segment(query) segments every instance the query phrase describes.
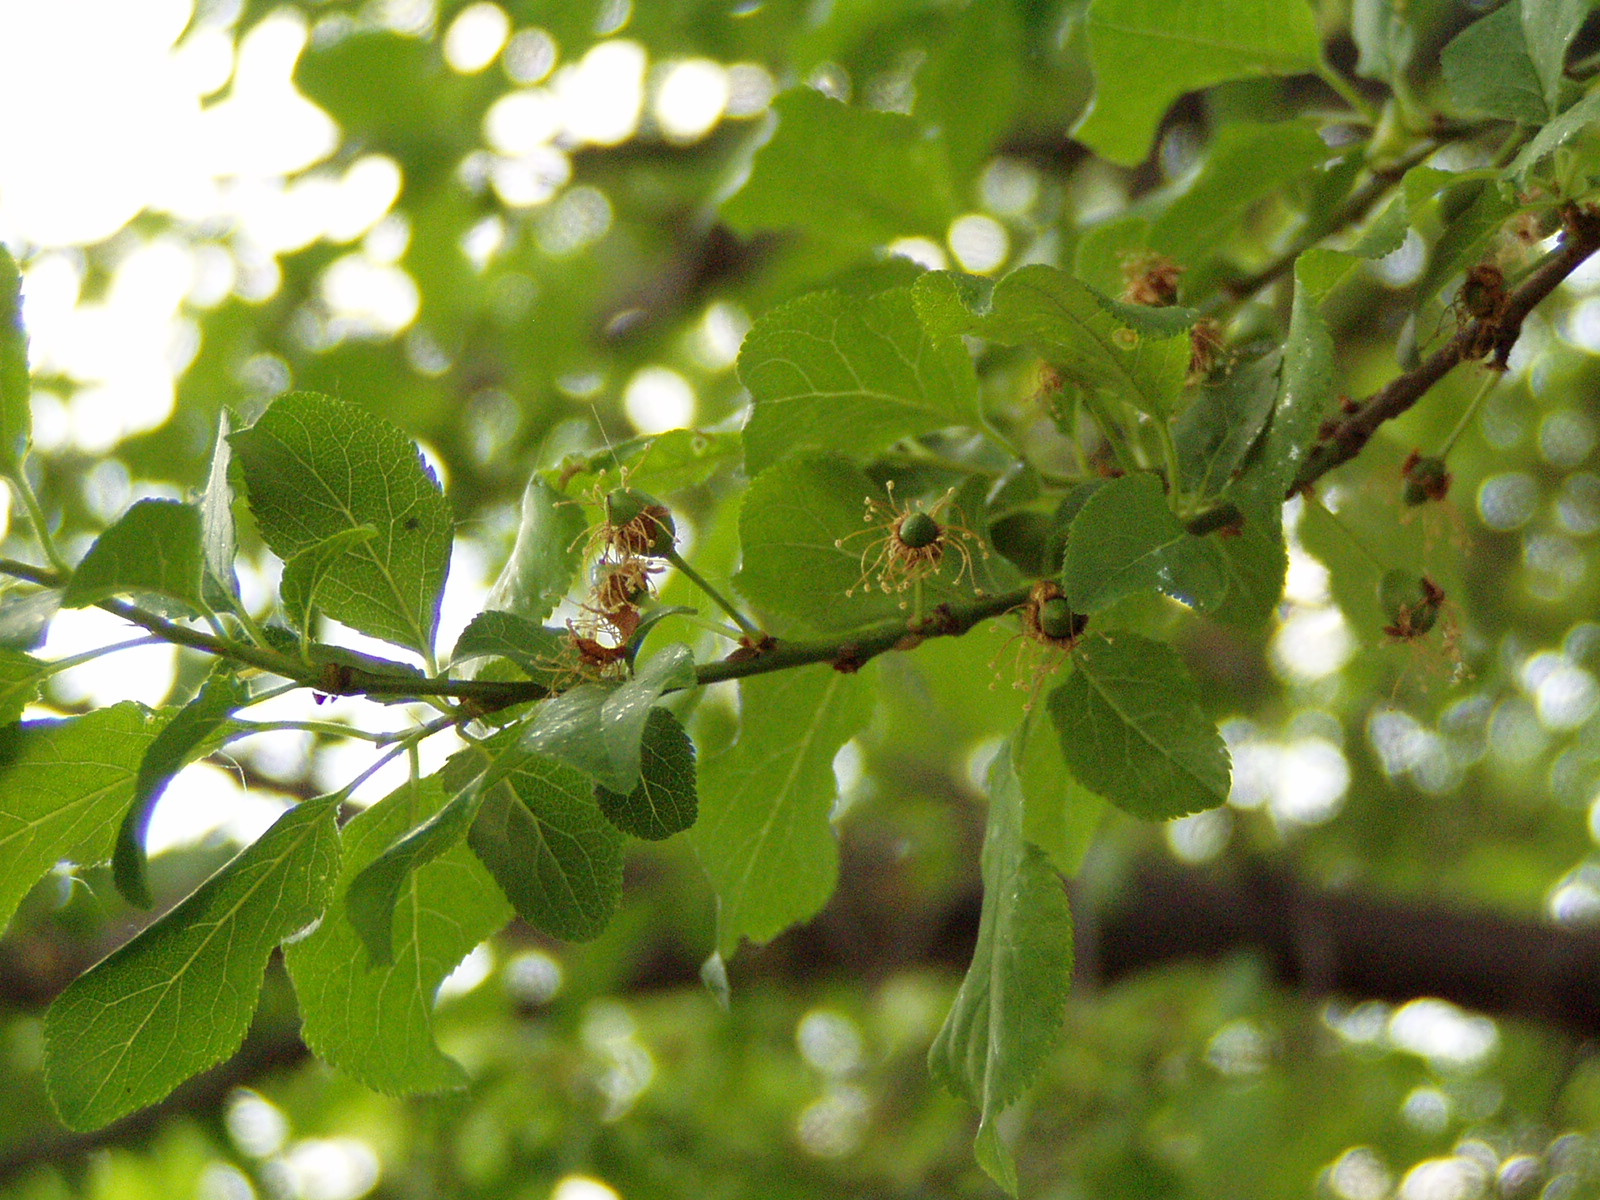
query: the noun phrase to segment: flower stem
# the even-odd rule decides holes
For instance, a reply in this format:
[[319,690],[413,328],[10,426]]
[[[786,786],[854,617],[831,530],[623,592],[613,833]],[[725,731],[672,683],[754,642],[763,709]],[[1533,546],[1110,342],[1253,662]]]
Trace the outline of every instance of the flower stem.
[[765,639],[762,631],[746,617],[702,576],[689,565],[675,549],[669,549],[664,556],[666,560],[679,570],[733,620],[743,634],[754,645]]

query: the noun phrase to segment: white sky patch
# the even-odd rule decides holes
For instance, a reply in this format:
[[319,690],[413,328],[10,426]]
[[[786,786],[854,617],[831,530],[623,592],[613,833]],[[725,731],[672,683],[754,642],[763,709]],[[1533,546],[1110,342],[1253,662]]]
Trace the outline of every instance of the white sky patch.
[[500,53],[510,35],[510,21],[503,9],[492,3],[474,3],[461,10],[447,30],[443,47],[445,59],[452,69],[462,74],[474,74],[488,67]]
[[467,954],[463,959],[439,985],[435,995],[436,1004],[470,993],[484,982],[493,972],[496,964],[493,950],[488,942],[483,942]]
[[371,1191],[380,1178],[380,1165],[377,1155],[366,1142],[355,1138],[341,1137],[325,1139],[307,1139],[293,1143],[282,1156],[266,1164],[264,1173],[272,1185],[272,1193],[308,1198],[312,1200],[355,1200]]
[[914,236],[897,239],[886,247],[887,253],[892,256],[903,257],[929,270],[945,270],[948,265],[948,259],[942,247],[927,237]]
[[[170,645],[152,645],[120,651],[65,670],[54,677],[57,694],[67,703],[85,703],[97,708],[130,699],[152,706],[160,705],[173,685],[177,649]],[[141,636],[143,631],[116,616],[96,608],[61,610],[52,621],[40,657],[53,661]]]
[[598,43],[578,62],[558,71],[552,84],[561,104],[564,128],[572,142],[614,146],[630,137],[638,127],[644,104],[645,49],[634,41],[619,39]]
[[991,217],[981,214],[969,214],[958,218],[952,223],[948,235],[951,252],[964,270],[978,274],[990,273],[1004,263],[1009,253],[1009,237],[1003,225]]
[[653,108],[656,123],[668,138],[677,141],[692,141],[705,135],[717,122],[726,110],[731,95],[727,72],[721,65],[709,59],[693,58],[664,65],[660,68]]
[[666,367],[650,366],[641,369],[630,379],[624,394],[624,408],[631,422],[642,434],[655,434],[692,425],[696,406],[695,394],[690,384],[681,374]]
[[286,809],[287,801],[269,793],[245,791],[235,774],[215,764],[203,762],[186,767],[171,781],[153,811],[146,836],[146,850],[152,857],[173,848],[198,843],[216,832],[243,846],[256,840]]

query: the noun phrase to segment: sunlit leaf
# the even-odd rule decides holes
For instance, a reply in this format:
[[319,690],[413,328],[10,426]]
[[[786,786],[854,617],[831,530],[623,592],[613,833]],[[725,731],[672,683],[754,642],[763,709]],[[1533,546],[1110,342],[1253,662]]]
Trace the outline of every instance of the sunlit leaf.
[[579,565],[585,526],[582,507],[561,495],[538,475],[530,480],[523,492],[517,536],[510,556],[492,588],[485,607],[514,614],[536,623],[543,622],[565,594]]
[[738,363],[740,378],[752,395],[752,411],[744,430],[746,465],[752,476],[796,449],[820,449],[857,457],[869,455],[902,437],[978,422],[977,386],[970,355],[958,338],[933,339],[916,316],[909,289],[899,289],[866,299],[828,292],[806,296],[763,315],[745,339]]
[[18,468],[31,434],[30,380],[27,339],[22,317],[21,278],[18,265],[8,249],[0,244],[0,471],[13,474]]
[[159,610],[177,616],[204,610],[202,585],[204,567],[201,542],[201,514],[197,508],[173,501],[151,499],[138,502],[96,540],[75,570],[62,595],[62,607],[82,608],[114,595],[138,595]]
[[[1439,64],[1453,100],[1466,110],[1534,125],[1542,124],[1550,115],[1540,72],[1531,58],[1524,38],[1520,4],[1507,4],[1463,29],[1442,51]],[[1552,8],[1554,0],[1544,0]]]
[[337,534],[368,527],[377,529],[377,537],[351,545],[329,565],[317,591],[322,612],[360,631],[423,651],[430,651],[452,543],[453,519],[433,473],[422,461],[417,448],[396,427],[352,404],[312,393],[297,393],[277,399],[254,425],[229,437],[241,465],[251,511],[267,545],[285,561]]
[[240,1046],[255,1008],[267,957],[274,947],[312,923],[322,912],[338,870],[339,840],[332,797],[291,808],[260,838],[173,910],[72,983],[50,1008],[45,1020],[45,1084],[56,1110],[69,1128],[96,1129],[161,1098],[185,1079],[229,1057]]
[[812,917],[830,897],[837,875],[838,853],[829,818],[835,789],[832,765],[839,748],[865,723],[871,708],[862,680],[820,666],[742,680],[739,737],[730,748],[702,763],[700,782],[700,818],[690,836],[719,900],[717,946],[724,956],[731,956],[743,938],[765,943],[792,924]]
[[301,1035],[318,1056],[376,1090],[391,1094],[429,1092],[464,1086],[467,1075],[455,1061],[440,1051],[433,1037],[433,1000],[438,984],[472,948],[506,922],[512,912],[493,880],[467,847],[458,843],[408,875],[394,896],[390,917],[399,934],[393,957],[383,965],[372,965],[353,925],[337,916],[352,881],[400,835],[443,808],[447,795],[436,775],[405,785],[351,820],[342,830],[343,866],[330,903],[330,913],[312,934],[288,947],[284,955],[303,1019]]

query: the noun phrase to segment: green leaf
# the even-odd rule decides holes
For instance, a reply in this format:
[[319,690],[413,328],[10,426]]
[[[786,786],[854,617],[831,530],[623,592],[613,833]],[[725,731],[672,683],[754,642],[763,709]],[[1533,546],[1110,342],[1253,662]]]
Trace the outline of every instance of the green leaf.
[[1281,502],[1302,466],[1334,397],[1334,369],[1332,337],[1316,296],[1299,272],[1297,263],[1296,283],[1276,402],[1260,453],[1253,465],[1252,491]]
[[431,649],[454,530],[450,507],[414,444],[395,426],[354,405],[314,393],[295,393],[276,400],[253,426],[229,437],[241,465],[250,506],[267,547],[286,560],[336,534],[369,526],[378,530],[378,537],[351,547],[331,565],[317,592],[323,613],[359,631],[427,653]]
[[652,707],[664,692],[691,686],[695,678],[692,652],[686,645],[674,644],[655,654],[636,673],[633,679],[618,686],[594,683],[577,686],[545,702],[521,738],[524,749],[554,758],[587,774],[612,791],[631,793],[640,779],[641,741]]
[[1281,523],[1282,504],[1274,497],[1256,502],[1245,502],[1241,507],[1244,517],[1242,527],[1235,533],[1219,533],[1208,536],[1220,553],[1228,581],[1228,593],[1224,602],[1209,614],[1215,620],[1244,629],[1260,629],[1269,622],[1282,598],[1288,566],[1287,551]]
[[954,178],[976,175],[1015,120],[1023,76],[1017,67],[1027,53],[1025,32],[1019,9],[1011,5],[968,5],[955,15],[941,45],[916,72],[915,116],[933,128],[948,156]]
[[214,443],[207,481],[199,503],[201,518],[201,546],[205,566],[211,577],[230,595],[238,596],[238,584],[234,566],[237,548],[233,504],[234,494],[228,478],[232,447],[228,440],[231,431],[230,414],[224,409],[220,414],[217,436]]
[[202,579],[201,514],[197,508],[174,501],[149,499],[134,504],[122,517],[99,536],[75,570],[62,595],[62,607],[83,608],[120,593],[162,598],[152,606],[169,615],[189,615],[203,610]]
[[601,811],[619,830],[647,840],[661,840],[690,828],[695,822],[698,804],[695,748],[686,731],[671,712],[658,706],[650,709],[641,742],[640,780],[631,793],[623,794],[598,786],[595,795]]
[[362,526],[341,530],[303,549],[285,561],[280,583],[280,595],[286,619],[308,640],[312,635],[319,590],[344,556],[376,538],[379,532],[373,525]]
[[131,798],[137,771],[160,726],[141,705],[125,703],[74,718],[29,722],[0,728],[0,931],[6,927],[22,898],[44,873],[61,861],[98,862],[109,856],[117,823]]
[[1090,498],[1072,521],[1062,578],[1073,611],[1095,613],[1126,597],[1155,589],[1201,611],[1221,603],[1228,586],[1220,555],[1210,539],[1191,535],[1170,511],[1160,479],[1145,472],[1112,480]]
[[330,902],[331,912],[310,935],[287,948],[285,958],[303,1020],[301,1036],[318,1057],[376,1090],[393,1096],[463,1087],[468,1079],[458,1063],[438,1050],[432,1032],[434,995],[439,983],[470,950],[504,924],[512,912],[493,880],[467,847],[457,844],[408,876],[393,899],[392,923],[401,930],[400,945],[385,966],[371,966],[354,926],[335,916],[353,881],[399,836],[445,807],[446,793],[437,774],[405,785],[351,820],[342,831],[343,865]]
[[862,521],[866,498],[883,499],[883,492],[857,467],[843,458],[829,455],[784,460],[754,478],[745,493],[738,518],[743,561],[735,580],[739,592],[766,613],[821,629],[849,628],[898,613],[899,597],[882,592],[869,569],[888,534]]
[[1281,357],[1273,354],[1230,370],[1219,381],[1206,383],[1173,426],[1184,490],[1199,499],[1220,494],[1244,463],[1272,413],[1278,390]]
[[338,869],[339,849],[335,797],[300,804],[279,818],[267,832],[174,909],[72,983],[52,1005],[45,1019],[45,1085],[63,1123],[79,1130],[99,1128],[162,1098],[182,1081],[231,1056],[240,1046],[255,1008],[268,954],[321,915]]
[[0,727],[19,721],[24,709],[37,698],[42,681],[51,673],[51,664],[19,651],[0,648]]
[[870,714],[869,692],[860,679],[822,667],[809,667],[742,680],[740,733],[733,746],[702,764],[700,818],[691,835],[696,852],[719,898],[717,948],[730,957],[744,937],[762,943],[819,911],[832,892],[838,870],[838,852],[829,818],[836,790],[832,764],[839,749],[865,724]]
[[1311,172],[1329,158],[1331,152],[1312,122],[1282,122],[1271,124],[1244,123],[1222,126],[1210,141],[1198,170],[1182,191],[1151,225],[1148,246],[1191,268],[1216,251],[1225,236],[1234,230],[1253,206]]
[[1539,70],[1531,58],[1524,37],[1519,4],[1507,4],[1465,28],[1444,47],[1440,59],[1442,74],[1453,100],[1465,110],[1534,125],[1542,124],[1550,115]]
[[8,249],[0,244],[0,471],[12,475],[19,469],[31,435],[30,378],[27,349],[27,337],[22,318],[21,279],[19,267]]
[[903,236],[919,234],[941,240],[957,209],[942,146],[917,123],[905,115],[843,105],[803,86],[778,97],[771,108],[778,124],[769,141],[756,152],[747,181],[722,207],[723,218],[739,233],[802,227],[812,241],[849,258]]
[[1042,265],[1030,265],[1013,272],[995,284],[946,272],[929,272],[918,280],[913,290],[919,315],[935,335],[971,334],[1009,345],[1029,345],[1048,357],[1069,380],[1087,388],[1109,390],[1151,416],[1163,418],[1184,384],[1190,360],[1190,339],[1175,331],[1152,326],[1143,331],[1130,327],[1130,322],[1192,321],[1183,309],[1176,315],[1115,304],[1062,270]]
[[349,881],[343,886],[344,908],[348,924],[365,947],[370,964],[375,968],[392,967],[396,956],[396,914],[402,909],[403,895],[412,894],[412,878],[418,871],[446,855],[465,838],[481,804],[487,774],[493,762],[482,750],[470,749],[453,756],[439,776],[450,799],[419,824],[350,873]]
[[512,613],[536,623],[542,623],[564,597],[579,566],[586,524],[581,507],[554,489],[539,476],[532,477],[523,492],[519,529],[509,558],[491,590],[485,608]]
[[153,809],[173,777],[195,756],[230,716],[249,699],[249,687],[229,671],[214,673],[197,695],[168,722],[147,749],[136,777],[133,799],[118,829],[112,859],[114,884],[125,899],[139,907],[148,908],[153,904],[148,885],[144,838]]
[[1591,0],[1520,0],[1519,15],[1526,50],[1541,84],[1547,110],[1552,113],[1559,107],[1567,50],[1591,10]]
[[494,877],[519,915],[539,929],[567,941],[592,939],[605,929],[621,900],[624,835],[599,811],[591,778],[564,763],[518,746],[502,751],[492,779],[485,782],[481,807],[468,835],[472,849]]
[[50,622],[59,610],[62,592],[58,589],[44,589],[33,591],[20,591],[12,589],[0,594],[0,646],[12,650],[27,650],[39,647],[45,639]]
[[738,361],[739,377],[752,396],[752,410],[744,431],[746,467],[752,476],[796,449],[812,448],[866,457],[903,437],[979,422],[976,378],[969,353],[959,338],[932,338],[917,317],[910,288],[898,288],[867,299],[836,293],[811,294],[775,309],[758,320],[745,339]]
[[[1024,796],[1024,833],[1028,842],[1042,850],[1056,870],[1069,877],[1078,873],[1107,811],[1105,801],[1078,782],[1068,769],[1057,737],[1031,731],[1014,758],[1014,768]],[[1023,719],[1033,722],[1035,714],[1026,712]]]
[[930,1071],[942,1084],[980,1109],[981,1119],[976,1148],[981,1166],[1009,1193],[1016,1194],[1017,1180],[1010,1154],[999,1137],[995,1122],[1035,1079],[1060,1034],[1073,964],[1073,923],[1065,889],[1043,852],[1024,836],[1024,799],[1015,768],[1017,749],[1009,739],[996,757],[989,773],[990,806],[982,856],[984,896],[974,957],[951,1009],[929,1052]]
[[1522,149],[1505,173],[1519,182],[1525,181],[1532,169],[1580,134],[1590,130],[1600,121],[1600,90],[1584,97],[1547,124]]
[[452,665],[483,657],[496,656],[508,659],[535,680],[552,678],[562,670],[562,660],[571,645],[568,631],[544,627],[531,619],[511,613],[491,610],[477,614],[463,631],[451,655]]
[[1360,52],[1354,72],[1363,78],[1380,79],[1392,82],[1400,79],[1411,62],[1416,42],[1415,31],[1407,18],[1410,0],[1353,0],[1351,12],[1351,34]]
[[1134,167],[1148,155],[1162,116],[1178,96],[1225,81],[1261,75],[1290,75],[1320,71],[1320,37],[1312,9],[1300,0],[1194,0],[1179,4],[1169,0],[1093,0],[1086,19],[1090,62],[1097,86],[1091,106],[1072,133],[1106,160]]
[[1163,820],[1210,808],[1225,801],[1229,790],[1230,758],[1219,734],[1200,709],[1198,687],[1171,647],[1120,631],[1111,635],[1092,634],[1083,640],[1073,654],[1074,671],[1047,700],[1069,768],[1083,784],[1133,815],[1152,820]]

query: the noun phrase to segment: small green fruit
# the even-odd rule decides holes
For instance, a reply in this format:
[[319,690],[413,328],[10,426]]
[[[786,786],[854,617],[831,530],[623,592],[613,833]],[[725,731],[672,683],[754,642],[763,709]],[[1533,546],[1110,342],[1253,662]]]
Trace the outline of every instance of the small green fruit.
[[1038,610],[1038,629],[1051,639],[1063,641],[1078,637],[1087,622],[1085,617],[1072,611],[1066,599],[1060,596],[1043,601]]
[[919,511],[913,511],[905,516],[900,522],[895,532],[902,545],[909,549],[920,550],[936,545],[944,533],[939,524],[929,514]]

